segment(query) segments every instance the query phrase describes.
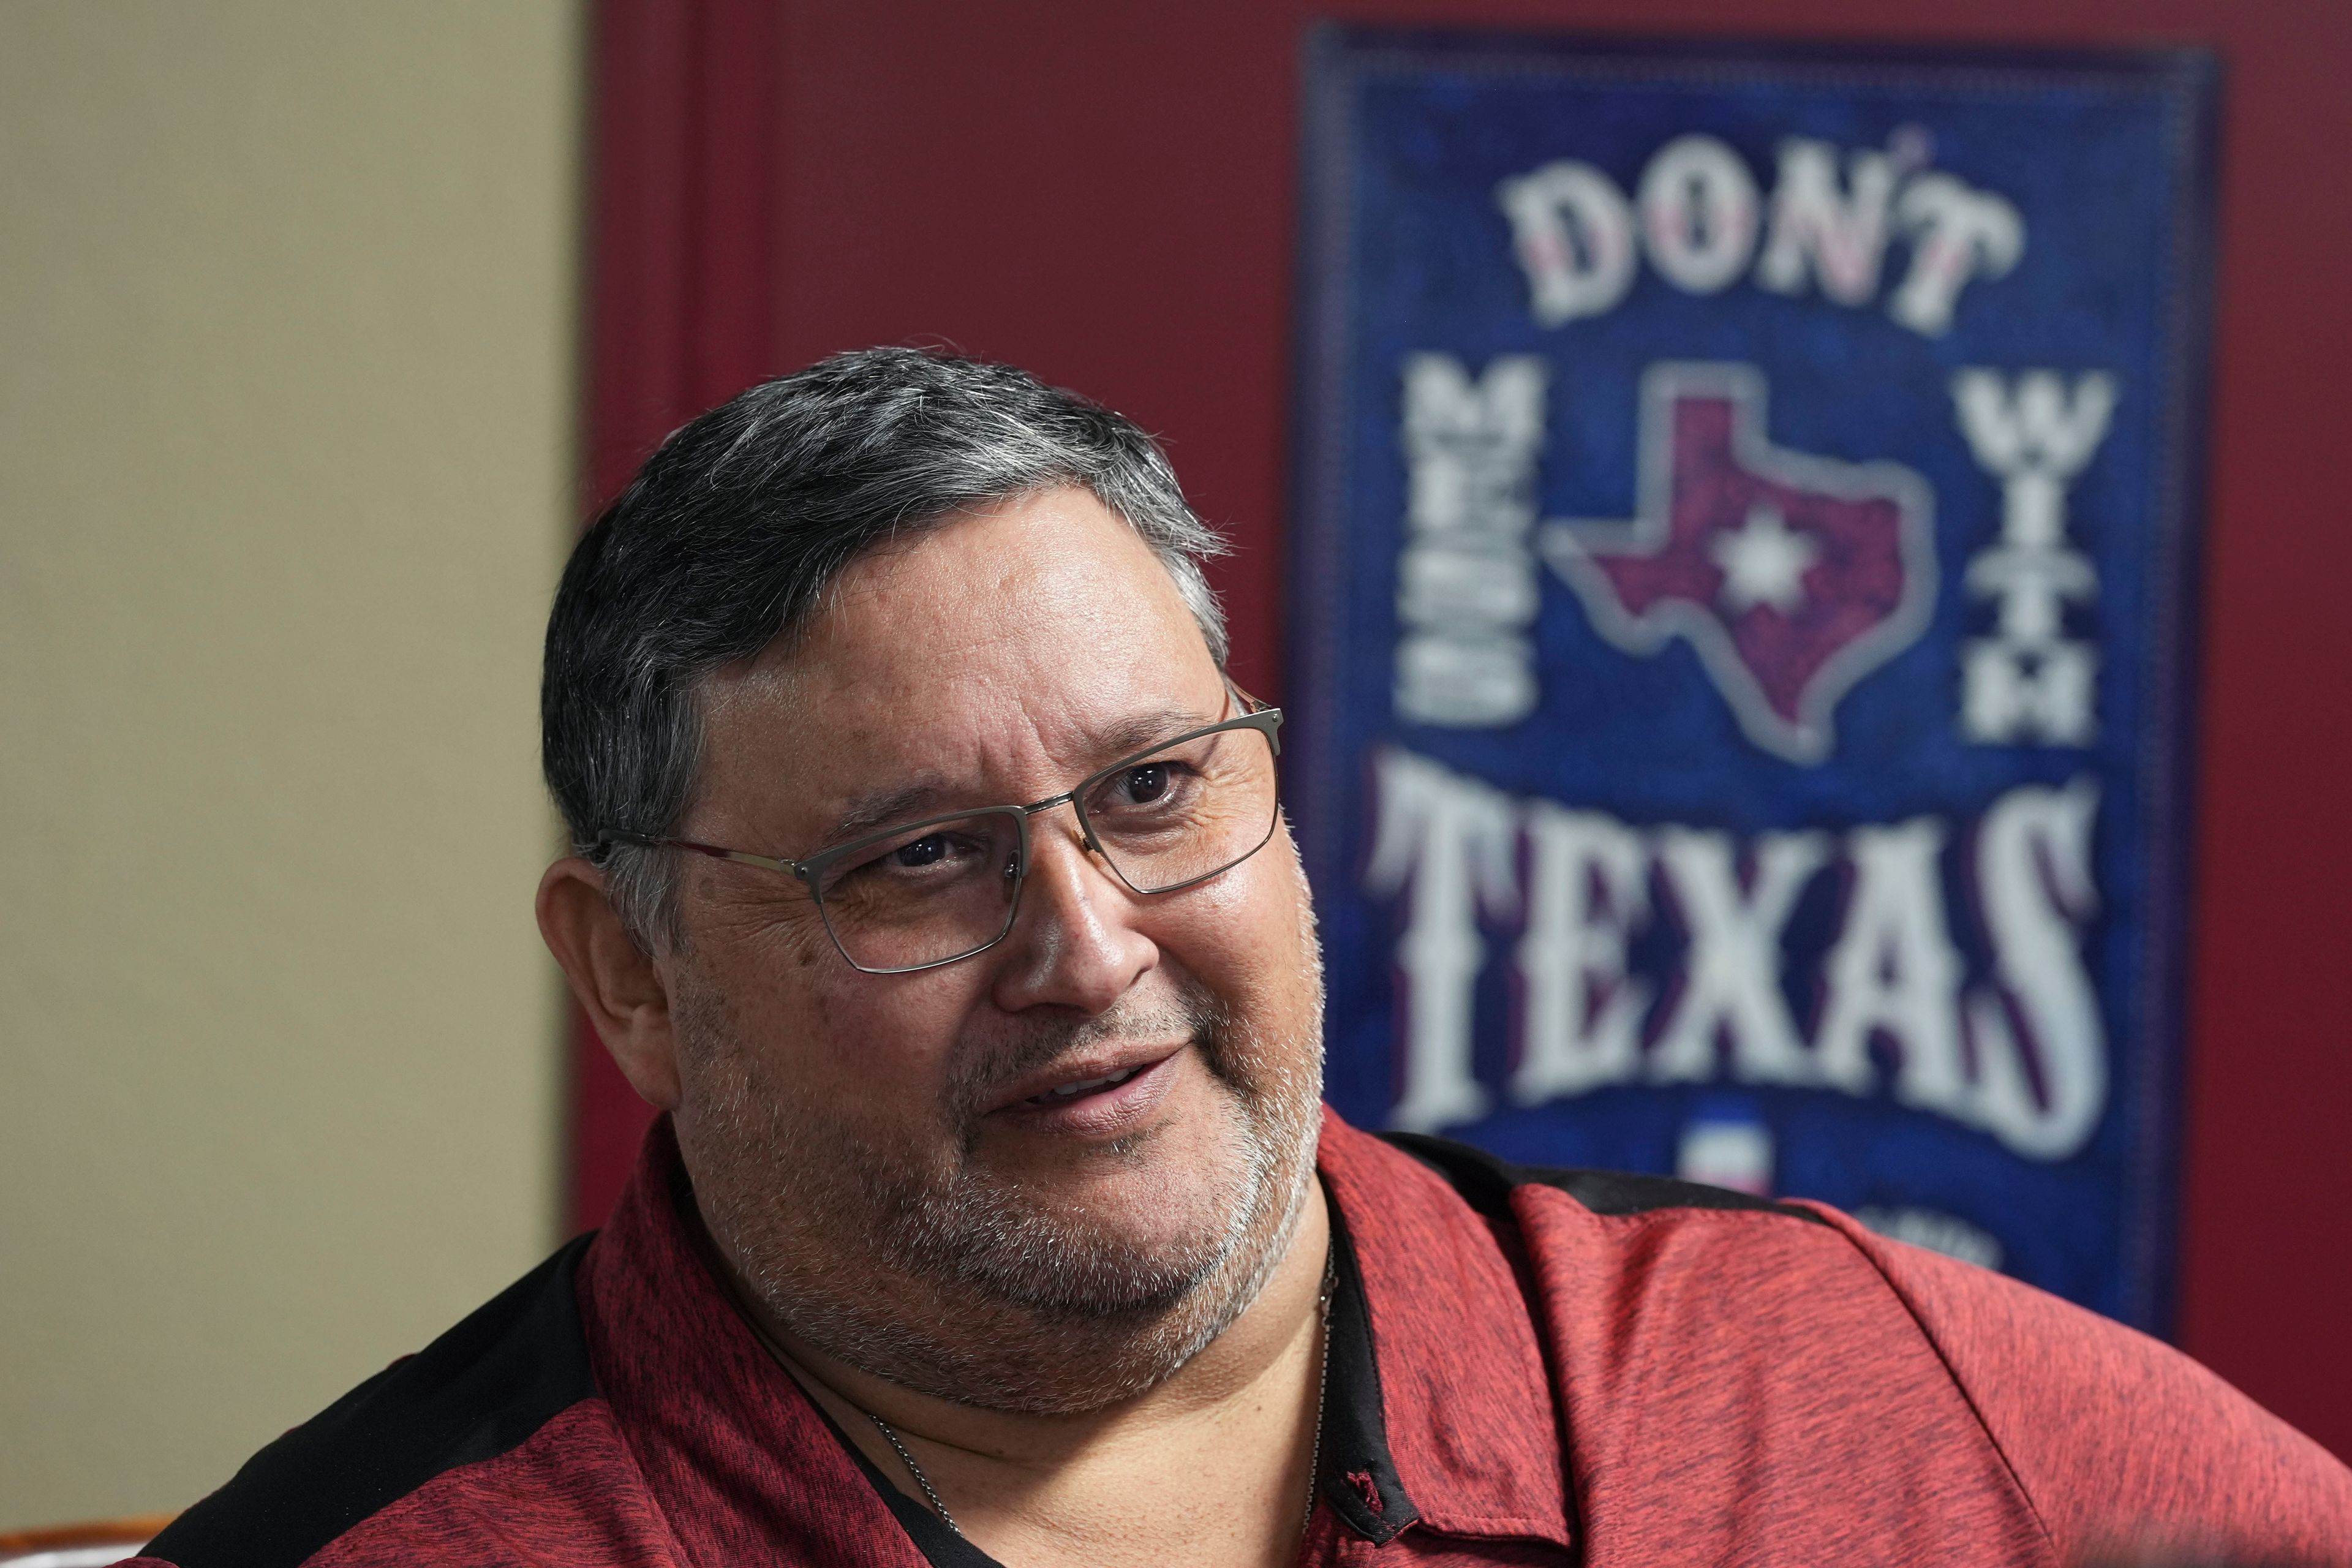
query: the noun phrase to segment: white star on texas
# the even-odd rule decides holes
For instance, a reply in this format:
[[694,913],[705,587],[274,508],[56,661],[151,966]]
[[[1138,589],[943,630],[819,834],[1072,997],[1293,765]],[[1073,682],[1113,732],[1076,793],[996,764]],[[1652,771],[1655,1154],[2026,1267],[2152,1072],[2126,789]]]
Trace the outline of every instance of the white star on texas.
[[1739,531],[1722,533],[1713,542],[1709,552],[1725,576],[1719,594],[1727,609],[1735,616],[1761,604],[1786,614],[1793,613],[1805,599],[1801,577],[1819,557],[1821,548],[1810,535],[1789,531],[1780,511],[1766,503],[1752,508]]

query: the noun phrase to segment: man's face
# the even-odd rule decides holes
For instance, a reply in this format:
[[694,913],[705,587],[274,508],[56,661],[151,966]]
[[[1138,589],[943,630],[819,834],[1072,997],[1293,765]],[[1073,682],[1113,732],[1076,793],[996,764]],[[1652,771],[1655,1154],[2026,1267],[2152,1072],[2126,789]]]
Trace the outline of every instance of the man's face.
[[[677,1136],[706,1219],[732,1263],[788,1330],[819,1349],[924,1392],[1006,1409],[1085,1409],[1141,1390],[1181,1363],[1244,1309],[1280,1257],[1308,1187],[1319,1090],[1320,976],[1303,879],[1285,826],[1264,850],[1199,886],[1157,897],[1134,894],[1085,848],[1075,815],[1062,806],[1032,818],[1031,867],[1011,934],[982,954],[914,974],[860,973],[837,952],[802,883],[752,868],[695,858],[680,892],[684,945],[667,958],[680,1078]],[[703,771],[681,837],[797,858],[887,822],[1045,799],[1152,742],[1236,714],[1171,576],[1135,533],[1083,490],[1055,489],[957,520],[855,563],[807,631],[708,688]]]

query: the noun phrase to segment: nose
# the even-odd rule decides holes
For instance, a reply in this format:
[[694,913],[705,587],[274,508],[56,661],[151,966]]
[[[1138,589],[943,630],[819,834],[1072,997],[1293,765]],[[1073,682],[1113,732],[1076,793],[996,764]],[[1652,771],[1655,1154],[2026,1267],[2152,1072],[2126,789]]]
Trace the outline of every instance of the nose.
[[1010,1012],[1040,1005],[1067,1005],[1091,1016],[1110,1007],[1158,963],[1158,945],[1137,922],[1142,901],[1086,847],[1074,814],[1060,808],[1033,819],[1031,857],[1016,923],[999,950],[992,991],[997,1005]]

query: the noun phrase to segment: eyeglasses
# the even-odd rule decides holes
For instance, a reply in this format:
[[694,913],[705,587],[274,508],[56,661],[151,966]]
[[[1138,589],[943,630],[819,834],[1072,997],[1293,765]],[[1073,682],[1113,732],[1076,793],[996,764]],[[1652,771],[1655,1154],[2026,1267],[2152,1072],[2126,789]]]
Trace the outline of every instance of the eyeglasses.
[[981,808],[930,817],[887,828],[797,861],[694,842],[606,830],[596,837],[596,852],[616,844],[680,849],[794,877],[805,885],[836,948],[854,967],[867,973],[909,973],[972,957],[1002,942],[1013,926],[1031,859],[1030,817],[1067,804],[1076,814],[1084,845],[1139,896],[1171,893],[1207,880],[1253,855],[1271,838],[1276,820],[1276,768],[1282,712],[1242,699],[1253,711],[1169,740],[1100,769],[1070,791],[1029,805]]

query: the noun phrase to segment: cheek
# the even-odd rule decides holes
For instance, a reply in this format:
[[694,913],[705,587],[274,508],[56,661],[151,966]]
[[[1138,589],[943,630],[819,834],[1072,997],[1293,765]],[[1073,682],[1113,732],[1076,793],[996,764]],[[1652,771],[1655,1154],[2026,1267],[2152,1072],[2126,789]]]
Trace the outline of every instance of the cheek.
[[1279,837],[1231,873],[1178,898],[1187,900],[1166,928],[1166,945],[1187,967],[1232,1004],[1255,997],[1281,1004],[1314,998],[1314,963],[1305,919],[1306,891],[1286,843]]
[[827,944],[813,965],[771,959],[752,973],[739,973],[730,993],[735,1032],[745,1049],[760,1058],[758,1072],[779,1106],[795,1108],[805,1121],[867,1129],[869,1140],[881,1144],[913,1138],[913,1129],[939,1118],[959,1021],[971,1007],[969,979],[946,969],[937,976],[865,976],[855,971]]

